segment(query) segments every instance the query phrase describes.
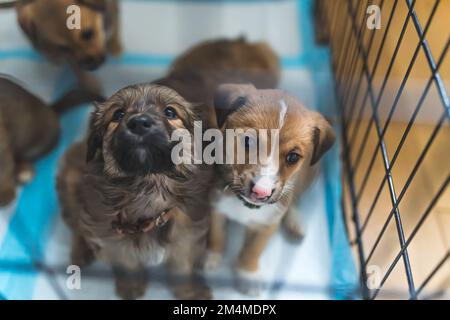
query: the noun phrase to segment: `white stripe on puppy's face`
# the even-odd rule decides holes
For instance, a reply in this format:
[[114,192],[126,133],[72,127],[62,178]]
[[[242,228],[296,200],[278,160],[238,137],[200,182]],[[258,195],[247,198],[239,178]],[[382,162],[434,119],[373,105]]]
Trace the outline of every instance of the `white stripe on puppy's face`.
[[288,107],[283,98],[279,101],[280,105],[279,120],[279,131],[280,129],[280,132],[284,125]]
[[[278,130],[271,130],[272,143],[271,144],[271,150],[268,161],[267,165],[263,166],[261,169],[261,175],[266,176],[272,176],[277,175],[279,168],[279,133],[282,129],[285,123],[285,118],[287,113],[287,109],[288,109],[287,105],[282,98],[279,102],[280,105]],[[273,141],[278,141],[274,144]]]
[[260,191],[261,195],[267,194],[272,191],[278,179],[279,165],[279,134],[282,129],[284,125],[288,107],[285,101],[282,98],[279,102],[280,106],[278,126],[278,130],[271,130],[271,150],[268,161],[266,165],[261,167],[260,176],[254,177],[254,187],[255,191]]

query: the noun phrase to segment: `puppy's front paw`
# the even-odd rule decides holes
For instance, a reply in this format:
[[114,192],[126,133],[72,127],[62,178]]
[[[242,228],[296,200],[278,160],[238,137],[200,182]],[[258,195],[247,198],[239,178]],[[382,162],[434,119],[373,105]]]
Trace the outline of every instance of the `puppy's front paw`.
[[303,240],[304,236],[304,231],[302,226],[298,218],[298,214],[295,212],[289,214],[283,219],[283,223],[284,229],[289,240],[294,242],[299,243]]
[[116,291],[117,295],[123,299],[128,300],[133,300],[142,297],[146,292],[148,284],[145,279],[140,279],[143,281],[139,281],[139,279],[133,279],[121,278],[116,280]]
[[14,187],[5,187],[0,189],[0,206],[6,206],[10,204],[14,201],[16,195],[16,191]]
[[19,165],[19,168],[17,172],[17,181],[21,184],[26,184],[30,182],[33,179],[34,175],[34,169],[31,164],[24,163]]
[[264,288],[264,284],[258,272],[259,271],[252,272],[240,269],[236,269],[235,272],[235,285],[237,290],[242,293],[251,296],[255,297],[260,295]]
[[177,285],[173,287],[173,292],[176,298],[182,300],[208,300],[212,299],[212,293],[210,288],[203,284],[188,283]]
[[222,255],[221,253],[208,250],[205,257],[203,267],[204,271],[211,271],[216,269],[221,265],[222,259]]

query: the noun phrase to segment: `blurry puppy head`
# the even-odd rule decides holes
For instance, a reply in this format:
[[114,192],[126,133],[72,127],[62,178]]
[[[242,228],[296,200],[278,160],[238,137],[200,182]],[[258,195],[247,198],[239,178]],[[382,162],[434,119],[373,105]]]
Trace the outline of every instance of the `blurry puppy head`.
[[[56,62],[66,62],[81,69],[93,70],[100,66],[105,60],[107,51],[107,21],[105,21],[108,0],[30,0],[21,2],[17,6],[18,20],[21,27],[33,44],[35,48],[43,53]],[[70,16],[67,9],[72,5],[77,5],[80,10],[80,16],[81,28],[69,30],[67,26],[67,22]]]
[[87,162],[99,158],[104,164],[103,171],[111,177],[130,177],[161,173],[169,173],[174,166],[171,157],[171,151],[174,144],[170,139],[172,132],[177,129],[186,129],[193,134],[195,117],[190,104],[175,91],[166,87],[148,84],[129,86],[120,90],[105,102],[96,106],[91,118],[91,127],[88,139],[88,145]]
[[278,86],[281,70],[279,59],[275,51],[265,42],[250,43],[243,37],[235,39],[222,39],[205,41],[193,47],[176,59],[170,67],[170,73],[172,77],[189,74],[196,73],[200,71],[209,72],[217,78],[227,77],[230,79],[234,78],[241,83],[245,81],[252,83],[258,88],[274,88]]
[[217,89],[214,101],[218,124],[221,129],[241,129],[246,130],[253,127],[259,133],[263,129],[278,129],[279,150],[275,150],[275,135],[267,135],[245,136],[246,149],[251,145],[259,145],[266,143],[267,157],[261,158],[254,164],[229,164],[221,165],[226,183],[243,202],[250,207],[259,207],[265,204],[273,204],[284,198],[288,199],[293,190],[295,178],[301,170],[306,170],[317,163],[321,157],[333,144],[335,140],[334,131],[328,122],[319,113],[309,110],[303,106],[294,98],[279,90],[258,90],[251,85],[224,84]]

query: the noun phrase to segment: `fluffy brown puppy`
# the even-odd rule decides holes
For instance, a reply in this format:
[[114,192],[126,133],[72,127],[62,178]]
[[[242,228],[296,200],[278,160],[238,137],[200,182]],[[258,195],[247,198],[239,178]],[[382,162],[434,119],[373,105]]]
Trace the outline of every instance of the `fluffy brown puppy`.
[[[225,84],[219,87],[215,96],[215,105],[218,125],[223,132],[227,129],[254,130],[247,134],[243,133],[241,138],[245,143],[247,161],[249,157],[249,147],[263,144],[267,145],[267,159],[240,164],[236,161],[218,166],[221,173],[222,183],[212,219],[212,225],[209,238],[209,252],[204,265],[208,269],[217,267],[220,262],[226,238],[224,225],[228,218],[246,226],[246,237],[238,258],[235,271],[237,288],[242,292],[253,295],[258,294],[261,286],[259,279],[259,259],[270,239],[282,221],[288,224],[297,224],[297,216],[295,205],[303,192],[313,180],[318,168],[317,163],[324,153],[330,149],[335,140],[334,130],[322,115],[305,107],[295,98],[280,90],[258,90],[252,85]],[[278,134],[261,135],[262,130],[277,130]],[[277,136],[280,146],[276,148],[274,142]],[[225,145],[230,142],[224,133]]]
[[210,290],[194,278],[193,270],[204,251],[210,211],[209,192],[213,177],[209,166],[183,164],[175,165],[171,157],[172,143],[170,138],[175,129],[184,129],[193,134],[195,120],[199,120],[191,104],[173,90],[159,85],[143,84],[128,87],[120,90],[104,103],[97,106],[92,115],[90,133],[86,142],[74,145],[66,154],[58,179],[58,188],[63,216],[73,232],[72,251],[72,263],[85,266],[94,257],[105,261],[112,266],[116,277],[116,292],[123,298],[137,298],[144,294],[147,286],[146,267],[166,262],[171,275],[169,279],[175,296],[182,299],[205,299],[210,297]]
[[0,206],[7,205],[15,199],[15,191],[18,184],[29,182],[33,176],[32,161],[41,157],[51,150],[58,141],[60,130],[58,114],[71,107],[96,98],[75,90],[68,93],[51,107],[13,81],[5,78],[0,78],[0,194]]
[[[18,1],[16,6],[18,21],[21,27],[35,48],[56,63],[68,63],[73,69],[83,86],[98,93],[98,85],[94,78],[84,70],[96,70],[105,60],[108,54],[117,55],[122,51],[119,33],[119,16],[117,0],[29,0],[27,1]],[[67,12],[70,5],[77,5],[80,10],[80,29],[68,29],[67,23],[70,16]]]

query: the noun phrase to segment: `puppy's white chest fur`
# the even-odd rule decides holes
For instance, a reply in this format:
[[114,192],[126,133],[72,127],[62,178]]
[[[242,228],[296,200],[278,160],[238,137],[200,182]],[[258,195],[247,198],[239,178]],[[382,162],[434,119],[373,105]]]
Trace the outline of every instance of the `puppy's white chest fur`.
[[285,209],[280,204],[271,204],[265,205],[260,208],[253,209],[245,206],[244,203],[233,194],[222,194],[220,197],[216,205],[216,209],[217,213],[224,215],[230,219],[247,226],[258,225],[272,225],[278,223],[284,214]]

